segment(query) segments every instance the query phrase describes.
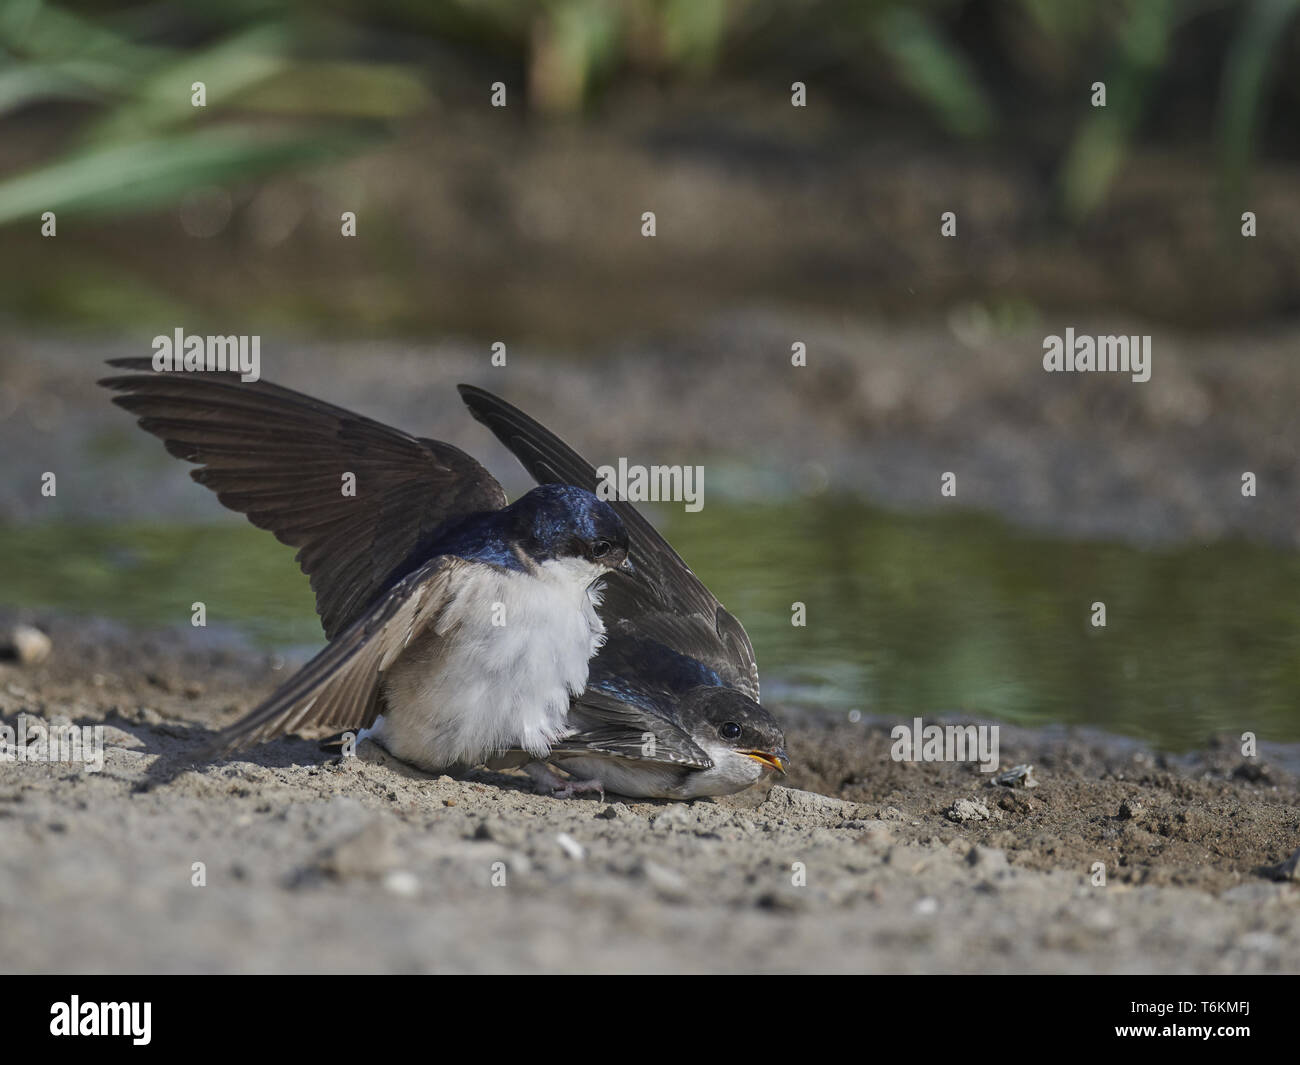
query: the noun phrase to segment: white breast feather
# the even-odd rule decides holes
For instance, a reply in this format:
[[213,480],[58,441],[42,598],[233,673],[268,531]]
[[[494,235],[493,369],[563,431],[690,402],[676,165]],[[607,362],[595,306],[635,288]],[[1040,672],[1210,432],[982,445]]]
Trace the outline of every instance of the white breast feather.
[[520,747],[541,758],[565,735],[569,696],[579,694],[586,685],[589,661],[604,641],[604,628],[595,610],[600,594],[591,584],[601,571],[579,558],[544,563],[533,575],[469,564],[435,630],[414,640],[385,675],[386,713],[369,732],[396,756],[413,764],[435,770],[458,764],[476,764],[501,751]]

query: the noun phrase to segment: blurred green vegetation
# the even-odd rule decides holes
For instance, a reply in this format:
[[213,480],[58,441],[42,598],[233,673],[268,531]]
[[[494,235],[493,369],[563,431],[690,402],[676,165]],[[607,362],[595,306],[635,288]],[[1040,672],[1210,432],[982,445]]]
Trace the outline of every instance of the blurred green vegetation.
[[[1213,732],[1250,730],[1269,742],[1300,741],[1293,696],[1300,684],[1300,653],[1293,613],[1300,598],[1300,559],[1294,554],[1230,543],[1155,552],[1106,545],[1053,542],[1015,534],[994,519],[962,514],[902,517],[855,505],[807,501],[765,506],[711,504],[695,515],[665,508],[652,517],[696,571],[745,624],[756,646],[766,702],[778,707],[807,707],[895,719],[961,713],[1024,724],[1077,724],[1129,735],[1173,749],[1197,747]],[[235,519],[213,527],[69,524],[0,528],[0,587],[8,604],[117,616],[147,626],[188,625],[192,602],[204,601],[210,626],[233,625],[272,645],[318,645],[323,641],[307,581],[293,562],[293,550]],[[1099,599],[1108,607],[1106,628],[1090,626],[1091,604]],[[806,603],[807,627],[791,626],[791,603]]]
[[[35,210],[123,212],[162,207],[196,189],[319,162],[394,132],[399,121],[458,98],[486,100],[486,83],[500,78],[538,115],[574,115],[599,106],[612,89],[631,83],[764,84],[774,99],[786,96],[792,79],[857,114],[901,114],[949,141],[994,144],[1046,159],[1056,176],[1063,215],[1078,221],[1097,209],[1135,141],[1187,127],[1218,143],[1219,175],[1226,190],[1240,190],[1269,116],[1289,136],[1300,108],[1293,85],[1275,83],[1281,59],[1297,54],[1297,0],[798,0],[439,0],[228,0],[165,4],[102,0],[80,3],[9,0],[0,5],[0,130],[19,138],[23,117],[55,118],[58,132],[0,157],[0,225],[31,216]],[[191,106],[190,85],[200,79],[207,85],[207,107]],[[1107,107],[1089,106],[1092,82],[1107,83]],[[454,71],[476,72],[472,90],[454,85]]]

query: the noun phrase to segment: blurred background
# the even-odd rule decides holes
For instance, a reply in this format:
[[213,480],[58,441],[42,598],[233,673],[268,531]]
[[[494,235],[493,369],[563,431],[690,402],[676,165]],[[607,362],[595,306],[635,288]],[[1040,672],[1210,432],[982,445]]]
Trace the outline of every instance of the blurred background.
[[[705,465],[705,510],[654,509],[662,530],[754,635],[768,699],[781,709],[891,720],[946,714],[1106,728],[1179,749],[1226,730],[1300,742],[1296,459],[1300,436],[1300,140],[1300,1],[1044,0],[640,0],[101,3],[2,2],[0,24],[0,602],[39,621],[43,612],[103,615],[146,626],[188,625],[190,602],[205,599],[212,625],[292,655],[320,640],[308,589],[288,550],[225,512],[94,386],[106,357],[149,354],[157,333],[261,334],[263,376],[472,451],[517,492],[527,480],[459,407],[452,385],[466,379],[505,394],[594,459]],[[1042,338],[1065,331],[1153,335],[1152,381],[1042,373]],[[938,495],[944,471],[958,474],[956,499]],[[58,471],[58,496],[40,495],[43,472]],[[1088,623],[1094,601],[1107,603],[1107,628]],[[790,626],[794,601],[807,604],[807,627]],[[656,212],[656,236],[642,237],[642,212]],[[793,343],[807,345],[807,367],[791,366]],[[940,236],[945,211],[956,213],[957,236]],[[507,366],[490,365],[494,342],[507,345]],[[1242,497],[1244,471],[1257,475],[1257,496]],[[356,212],[356,237],[339,233],[346,212]]]

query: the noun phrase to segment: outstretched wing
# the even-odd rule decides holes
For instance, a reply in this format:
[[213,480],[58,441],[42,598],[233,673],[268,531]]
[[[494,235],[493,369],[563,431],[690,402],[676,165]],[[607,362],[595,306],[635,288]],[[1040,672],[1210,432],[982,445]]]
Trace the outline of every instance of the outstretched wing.
[[[469,513],[499,509],[507,503],[503,489],[479,463],[452,445],[411,435],[346,410],[264,381],[242,383],[236,374],[219,372],[155,373],[146,357],[112,360],[109,364],[122,370],[150,372],[106,378],[99,383],[120,393],[113,401],[137,416],[142,428],[163,440],[170,454],[202,466],[190,475],[215,492],[222,505],[240,512],[285,543],[299,548],[297,560],[310,579],[326,636],[331,639],[345,629],[404,568],[446,523]],[[355,476],[355,495],[343,494],[343,475]]]
[[[655,640],[714,669],[726,684],[759,701],[758,671],[751,642],[739,621],[726,610],[665,540],[628,501],[611,500],[629,532],[633,562],[639,573],[634,576],[612,573],[606,578],[601,613],[608,627]],[[594,467],[550,431],[512,405],[483,389],[461,384],[458,389],[475,418],[487,426],[541,484],[556,483],[572,485],[596,492],[598,479]]]
[[438,621],[449,598],[455,573],[469,563],[451,556],[441,556],[424,564],[397,584],[256,709],[218,735],[215,749],[226,751],[310,727],[357,729],[372,726],[379,711],[382,675],[413,639],[430,627],[438,633]]

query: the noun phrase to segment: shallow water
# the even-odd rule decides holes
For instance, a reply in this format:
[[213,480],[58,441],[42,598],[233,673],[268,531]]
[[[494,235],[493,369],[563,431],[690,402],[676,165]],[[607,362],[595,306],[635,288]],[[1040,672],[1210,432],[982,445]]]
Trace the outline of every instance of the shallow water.
[[[959,712],[1024,724],[1080,724],[1137,737],[1170,750],[1199,745],[1214,731],[1253,732],[1269,742],[1300,742],[1300,557],[1236,543],[1158,551],[1031,538],[986,517],[963,514],[901,516],[857,505],[808,502],[765,506],[713,503],[694,515],[665,509],[652,515],[671,542],[746,626],[757,649],[766,702],[899,719]],[[149,625],[188,624],[193,602],[205,602],[210,626],[231,625],[272,646],[312,645],[322,640],[308,585],[288,549],[260,530],[235,522],[204,526],[52,525],[0,529],[0,602],[106,615]],[[1090,624],[1094,601],[1106,606],[1105,628]],[[806,604],[806,626],[791,625],[793,603]]]

